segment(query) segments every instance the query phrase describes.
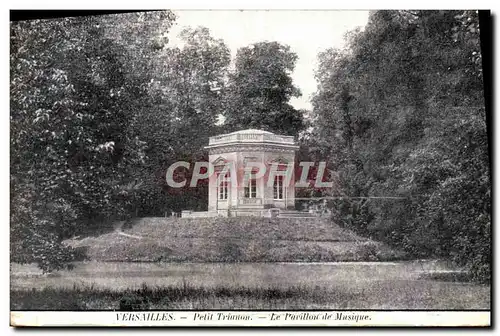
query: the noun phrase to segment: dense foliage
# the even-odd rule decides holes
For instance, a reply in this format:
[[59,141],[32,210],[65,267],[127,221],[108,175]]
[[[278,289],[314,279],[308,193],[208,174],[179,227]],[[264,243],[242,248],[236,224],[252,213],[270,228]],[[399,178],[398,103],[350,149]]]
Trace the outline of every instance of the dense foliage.
[[225,125],[228,130],[238,130],[244,128],[254,128],[266,130],[281,134],[297,135],[304,127],[303,113],[289,104],[290,99],[301,95],[300,91],[292,82],[291,73],[294,69],[297,56],[288,46],[281,45],[277,42],[260,42],[238,50],[235,62],[235,70],[230,76],[226,95],[227,105]]
[[490,260],[490,185],[487,136],[486,132],[478,19],[476,11],[380,11],[372,13],[365,30],[352,32],[346,36],[348,46],[343,50],[329,50],[321,54],[317,77],[319,87],[314,99],[314,142],[324,156],[330,158],[330,165],[338,174],[339,189],[332,194],[346,196],[346,200],[332,202],[331,206],[335,211],[335,220],[362,233],[404,249],[416,257],[445,257],[470,268],[479,280],[488,280]]
[[[145,142],[140,139],[137,125],[141,112],[141,105],[148,97],[145,76],[135,76],[133,72],[143,60],[138,57],[136,62],[131,61],[129,48],[124,48],[120,35],[136,29],[134,23],[154,21],[171,22],[172,13],[155,13],[120,16],[69,18],[51,20],[37,20],[11,23],[11,254],[14,261],[36,261],[45,271],[61,267],[71,256],[71,252],[60,244],[61,240],[78,232],[81,228],[99,221],[124,216],[134,197],[137,173],[145,162]],[[158,27],[144,23],[143,27]],[[143,45],[142,50],[147,53],[148,47]],[[145,40],[137,40],[139,45]]]
[[172,162],[206,160],[205,146],[211,135],[246,128],[257,128],[290,135],[300,135],[302,147],[298,156],[305,161],[328,161],[328,168],[334,173],[335,187],[331,190],[304,189],[299,196],[342,196],[328,203],[336,222],[377,240],[384,241],[417,257],[444,257],[470,268],[478,281],[490,279],[490,180],[477,12],[469,11],[373,11],[366,27],[346,34],[346,48],[321,52],[317,72],[318,87],[310,114],[292,107],[290,100],[301,95],[291,76],[298,56],[287,46],[274,41],[258,42],[237,51],[234,61],[226,44],[203,27],[183,29],[178,46],[169,45],[169,31],[176,17],[170,10],[89,17],[11,22],[10,68],[11,174],[11,255],[14,262],[35,262],[46,271],[62,267],[72,256],[71,248],[61,245],[62,240],[119,218],[162,216],[167,212],[185,209],[204,210],[207,203],[206,185],[198,188],[172,189],[165,184],[165,171]]
[[[222,40],[212,37],[206,28],[186,28],[180,34],[181,45],[169,46],[168,32],[176,17],[171,11],[152,12],[11,22],[11,255],[13,261],[36,262],[46,271],[62,267],[66,261],[71,260],[73,252],[60,243],[63,239],[99,228],[105,222],[137,216],[162,216],[167,212],[189,208],[202,211],[208,202],[206,184],[196,188],[172,189],[165,184],[165,171],[171,163],[181,160],[191,162],[206,160],[204,148],[210,136],[230,129],[250,126],[286,132],[301,127],[301,113],[288,104],[290,97],[300,94],[292,84],[290,75],[297,57],[288,47],[275,42],[256,44],[261,52],[256,56],[245,47],[238,52],[236,69],[229,73],[230,51]],[[250,95],[267,106],[253,115],[254,104],[244,111],[236,111],[238,101],[247,102],[243,95]],[[246,89],[244,84],[274,86],[265,92],[234,91],[237,84]],[[279,114],[255,125],[249,125],[248,120],[266,115],[275,108]],[[263,66],[249,67],[242,64],[256,58]],[[233,120],[238,114],[239,122],[224,125],[220,120]],[[278,123],[279,118],[287,118],[292,124]],[[272,98],[277,91],[283,93],[276,99]]]

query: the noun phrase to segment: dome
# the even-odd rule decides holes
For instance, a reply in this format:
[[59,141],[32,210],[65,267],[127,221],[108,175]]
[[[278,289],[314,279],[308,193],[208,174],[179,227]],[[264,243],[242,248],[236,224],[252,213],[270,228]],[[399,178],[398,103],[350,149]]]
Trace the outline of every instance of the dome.
[[245,130],[236,131],[234,132],[228,134],[274,134],[274,133],[266,131],[255,129],[247,129]]
[[271,132],[257,129],[247,129],[230,133],[213,136],[209,138],[209,145],[205,147],[207,149],[224,146],[249,145],[269,146],[271,145],[276,146],[276,145],[288,147],[292,146],[293,148],[297,147],[293,136],[278,135]]

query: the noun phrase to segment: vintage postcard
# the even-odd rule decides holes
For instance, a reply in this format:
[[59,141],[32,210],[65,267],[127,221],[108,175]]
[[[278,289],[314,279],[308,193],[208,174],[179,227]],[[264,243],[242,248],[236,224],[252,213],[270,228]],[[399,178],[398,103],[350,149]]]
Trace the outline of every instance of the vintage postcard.
[[490,11],[460,10],[164,10],[124,12],[11,12],[10,37],[10,326],[339,326],[362,327],[395,326],[491,326],[491,188],[488,125],[491,119],[489,88],[491,74]]

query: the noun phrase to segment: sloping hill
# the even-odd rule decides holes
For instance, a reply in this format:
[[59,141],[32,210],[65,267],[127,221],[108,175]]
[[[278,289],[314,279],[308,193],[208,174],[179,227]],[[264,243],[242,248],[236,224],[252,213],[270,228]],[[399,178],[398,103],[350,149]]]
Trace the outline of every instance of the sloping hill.
[[245,262],[338,261],[389,260],[399,259],[402,255],[381,244],[359,236],[332,223],[328,219],[314,218],[266,218],[241,217],[237,218],[202,218],[192,219],[170,218],[144,218],[126,223],[117,223],[115,231],[92,237],[68,240],[64,243],[77,248],[85,250],[87,257],[93,260],[108,261],[181,261],[204,262],[237,261]]

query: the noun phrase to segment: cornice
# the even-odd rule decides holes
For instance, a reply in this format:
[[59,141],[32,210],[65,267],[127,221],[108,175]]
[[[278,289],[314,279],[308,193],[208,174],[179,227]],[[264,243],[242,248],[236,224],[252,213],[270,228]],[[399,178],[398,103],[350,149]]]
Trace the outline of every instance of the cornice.
[[234,145],[229,145],[213,147],[208,148],[210,154],[219,154],[233,152],[271,152],[289,153],[293,153],[299,149],[299,146],[285,146],[264,144],[254,145],[242,145],[232,144]]

